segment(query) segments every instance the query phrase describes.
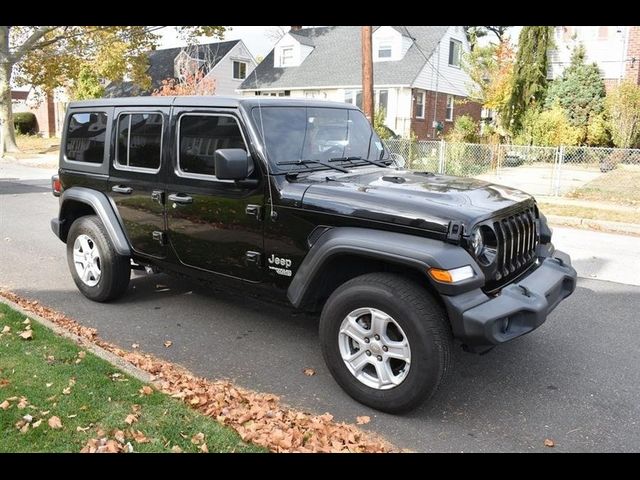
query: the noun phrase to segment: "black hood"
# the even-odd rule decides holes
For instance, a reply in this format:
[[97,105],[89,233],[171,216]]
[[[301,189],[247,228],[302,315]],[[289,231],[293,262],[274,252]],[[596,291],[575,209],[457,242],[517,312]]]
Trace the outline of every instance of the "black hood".
[[346,173],[331,171],[314,172],[299,179],[296,183],[309,184],[302,199],[302,208],[430,230],[440,232],[446,231],[450,221],[457,221],[468,227],[480,221],[512,209],[519,204],[530,206],[533,202],[532,196],[518,190],[475,179],[375,167],[361,167]]

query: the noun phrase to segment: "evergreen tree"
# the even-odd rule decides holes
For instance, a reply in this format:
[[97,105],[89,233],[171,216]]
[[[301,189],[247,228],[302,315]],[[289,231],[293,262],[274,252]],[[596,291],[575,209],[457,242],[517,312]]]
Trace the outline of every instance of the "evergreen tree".
[[552,44],[553,27],[549,26],[526,26],[521,29],[510,97],[503,113],[506,125],[509,125],[512,132],[518,132],[522,123],[522,118],[527,109],[540,104],[544,97],[547,84],[547,72],[548,60],[547,53]]
[[561,77],[550,83],[545,102],[545,108],[549,109],[558,104],[563,110],[571,125],[582,131],[580,143],[587,141],[589,125],[597,119],[604,109],[605,87],[597,63],[585,64],[585,48],[580,44],[573,52],[570,66],[565,69]]

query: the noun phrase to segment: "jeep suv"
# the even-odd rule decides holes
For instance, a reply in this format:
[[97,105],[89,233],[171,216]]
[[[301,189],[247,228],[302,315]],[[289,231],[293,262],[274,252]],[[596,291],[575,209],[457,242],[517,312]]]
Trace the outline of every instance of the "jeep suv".
[[365,404],[385,412],[402,412],[414,408],[434,393],[450,368],[454,339],[468,351],[483,352],[538,328],[552,310],[576,288],[576,274],[567,255],[553,248],[550,230],[533,197],[520,191],[482,181],[400,169],[359,108],[342,103],[275,98],[202,97],[128,98],[74,102],[69,105],[62,141],[59,174],[53,178],[54,194],[60,196],[59,216],[51,221],[53,231],[66,245],[69,269],[80,292],[99,303],[115,299],[126,292],[132,268],[176,273],[277,299],[300,309],[319,312],[320,343],[328,369],[348,394]]

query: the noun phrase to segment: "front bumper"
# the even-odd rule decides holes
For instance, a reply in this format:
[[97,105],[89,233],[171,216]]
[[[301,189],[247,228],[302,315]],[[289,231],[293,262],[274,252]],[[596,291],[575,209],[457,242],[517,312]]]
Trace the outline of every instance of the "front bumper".
[[540,265],[529,273],[503,288],[497,296],[491,298],[478,289],[455,296],[442,296],[448,311],[455,337],[459,339],[471,350],[482,351],[530,332],[543,324],[549,313],[565,298],[572,294],[576,287],[577,273],[571,265],[569,256],[563,252],[550,250],[549,256],[540,258]]

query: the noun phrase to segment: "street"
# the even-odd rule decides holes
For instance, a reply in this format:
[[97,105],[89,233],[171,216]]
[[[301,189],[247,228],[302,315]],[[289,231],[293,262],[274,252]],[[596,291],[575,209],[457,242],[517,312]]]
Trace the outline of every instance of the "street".
[[[165,275],[133,276],[126,296],[111,304],[95,304],[78,293],[67,267],[64,245],[50,231],[49,220],[57,214],[58,200],[51,195],[47,169],[4,170],[0,182],[0,286],[50,306],[99,331],[99,336],[126,349],[138,342],[140,349],[181,364],[199,375],[214,379],[226,377],[245,387],[280,395],[287,404],[317,413],[330,412],[336,419],[354,423],[357,415],[370,415],[372,421],[363,427],[377,432],[401,448],[427,452],[548,451],[542,444],[547,437],[556,443],[555,451],[637,451],[640,447],[640,323],[636,322],[640,308],[640,253],[637,238],[558,227],[553,229],[556,246],[572,255],[580,277],[576,292],[556,309],[542,328],[479,357],[456,350],[454,371],[430,403],[407,415],[396,416],[379,413],[355,402],[338,387],[325,367],[318,344],[317,318],[245,296],[247,292],[223,293]],[[303,369],[315,368],[316,376],[304,376]],[[170,349],[163,346],[165,339],[174,342]]]

